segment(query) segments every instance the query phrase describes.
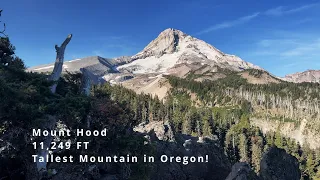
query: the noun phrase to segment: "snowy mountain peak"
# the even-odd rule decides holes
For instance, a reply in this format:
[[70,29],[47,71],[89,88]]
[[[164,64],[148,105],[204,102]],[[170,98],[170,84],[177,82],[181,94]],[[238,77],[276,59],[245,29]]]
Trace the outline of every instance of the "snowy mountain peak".
[[227,68],[232,70],[239,71],[250,68],[261,69],[261,68],[250,63],[244,61],[240,58],[236,56],[226,54],[209,44],[203,41],[193,37],[181,31],[176,29],[168,28],[160,33],[157,38],[153,40],[141,51],[135,55],[131,57],[132,62],[119,67],[118,68],[119,70],[123,69],[127,72],[138,73],[165,73],[171,68],[178,64],[186,63],[189,64],[195,63],[204,64],[212,66],[219,66],[223,68]]
[[137,58],[144,58],[150,56],[161,56],[164,54],[171,54],[177,51],[177,45],[178,47],[180,41],[187,37],[188,35],[179,30],[174,29],[172,28],[168,28],[160,33],[157,38],[152,41],[140,52],[134,57]]
[[168,36],[175,35],[180,37],[181,38],[186,36],[188,35],[183,32],[177,29],[169,28],[168,28],[166,29],[160,33],[158,37],[164,36]]
[[[82,68],[87,67],[93,72],[98,75],[104,74],[111,77],[106,79],[112,79],[114,72],[125,74],[125,76],[131,77],[134,74],[185,74],[205,66],[208,71],[214,72],[217,66],[221,68],[228,69],[235,71],[240,71],[251,68],[261,69],[259,67],[247,62],[236,56],[226,54],[204,41],[191,36],[179,30],[170,28],[163,31],[140,52],[133,56],[126,56],[110,59],[98,57],[92,57],[79,59],[65,62],[64,65],[64,70],[68,70],[69,72],[78,71]],[[32,68],[33,71],[46,72],[50,71],[53,67],[53,64],[51,64]]]

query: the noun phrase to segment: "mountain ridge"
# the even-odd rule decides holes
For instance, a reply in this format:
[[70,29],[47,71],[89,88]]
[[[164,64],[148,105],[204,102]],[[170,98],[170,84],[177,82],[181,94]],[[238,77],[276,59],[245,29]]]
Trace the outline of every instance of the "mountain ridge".
[[[204,41],[191,36],[177,29],[168,28],[163,31],[154,39],[148,43],[146,47],[133,56],[123,56],[115,58],[105,58],[98,56],[91,56],[72,60],[64,62],[63,70],[71,72],[80,72],[80,69],[90,66],[95,73],[107,81],[119,81],[116,79],[125,79],[118,76],[135,76],[141,74],[171,74],[183,77],[192,71],[196,71],[204,66],[210,66],[209,70],[213,73],[216,66],[234,71],[242,71],[248,69],[257,69],[267,72],[266,70],[249,62],[243,60],[237,56],[224,53],[220,50]],[[286,81],[298,83],[301,82],[320,82],[320,75],[313,76],[303,72],[299,74],[295,73],[282,78],[272,75],[272,78],[280,79]],[[26,69],[29,71],[42,72],[48,72],[52,71],[54,63],[41,65]],[[267,74],[271,75],[269,72]]]
[[291,74],[286,75],[284,78],[284,79],[288,81],[297,83],[306,82],[320,83],[320,70],[313,70],[309,69],[307,70],[302,72],[298,72]]

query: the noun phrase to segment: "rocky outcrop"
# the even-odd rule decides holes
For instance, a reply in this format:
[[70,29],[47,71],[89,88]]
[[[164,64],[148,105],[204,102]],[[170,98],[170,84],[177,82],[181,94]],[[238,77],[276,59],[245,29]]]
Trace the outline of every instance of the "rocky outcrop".
[[301,176],[301,173],[299,169],[299,164],[298,160],[294,157],[286,153],[285,150],[273,147],[274,148],[271,148],[264,154],[260,164],[260,175],[263,180],[276,180],[274,179],[281,180],[299,180]]
[[[147,178],[151,180],[221,180],[225,179],[231,170],[231,165],[222,149],[217,146],[214,141],[196,137],[174,133],[169,122],[153,122],[147,123],[143,123],[134,128],[134,131],[127,132],[135,136],[144,136],[146,140],[144,144],[148,143],[155,147],[152,155],[155,157],[155,161],[149,163],[150,167]],[[88,166],[80,166],[81,168],[75,168],[75,165],[66,163],[60,164],[53,163],[50,167],[50,172],[56,172],[51,179],[103,179],[110,180],[131,179],[129,178],[124,178],[119,168],[122,168],[125,164],[118,165],[110,163],[101,163],[91,164]],[[199,157],[204,156],[204,162],[191,162],[191,157]],[[166,162],[164,158],[161,162],[161,156],[169,157]],[[175,158],[181,157],[180,161]],[[206,161],[206,155],[208,158]]]
[[320,70],[307,70],[307,71],[296,73],[288,75],[285,76],[284,80],[297,83],[307,82],[320,83]]
[[227,180],[249,180],[258,179],[258,178],[252,170],[249,164],[245,162],[241,162],[233,165],[232,170],[226,179]]
[[159,34],[157,38],[150,42],[141,52],[134,56],[133,55],[133,59],[143,59],[147,57],[156,55],[157,56],[161,56],[164,54],[171,54],[177,51],[177,46],[179,45],[179,41],[180,39],[184,39],[188,35],[179,30],[178,30],[170,28],[163,31]]
[[227,158],[223,152],[213,141],[196,137],[192,137],[187,135],[178,134],[174,134],[169,123],[159,122],[151,122],[148,124],[142,124],[135,128],[134,130],[144,135],[150,140],[145,143],[153,143],[156,147],[156,159],[160,159],[163,154],[169,157],[189,157],[208,156],[208,162],[196,162],[194,163],[190,162],[186,164],[177,162],[164,162],[156,161],[152,170],[150,179],[157,180],[163,179],[170,180],[180,180],[191,179],[195,180],[199,179],[212,180],[220,180],[226,178],[231,169],[231,166]]
[[175,139],[174,134],[169,123],[168,122],[158,121],[153,121],[155,122],[146,123],[142,123],[133,129],[135,131],[146,135],[150,141],[154,141],[158,140],[162,141],[175,142]]

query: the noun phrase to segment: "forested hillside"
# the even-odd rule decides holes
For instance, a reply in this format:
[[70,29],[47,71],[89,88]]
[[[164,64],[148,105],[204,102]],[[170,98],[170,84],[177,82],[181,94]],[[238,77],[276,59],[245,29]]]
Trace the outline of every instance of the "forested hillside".
[[[301,139],[299,143],[309,143],[314,149],[319,147],[318,139],[320,126],[319,121],[320,118],[319,113],[320,109],[319,104],[319,99],[320,85],[317,83],[294,83],[282,81],[279,83],[255,84],[249,83],[247,79],[241,77],[239,73],[220,70],[222,73],[226,74],[226,77],[211,81],[208,80],[201,82],[194,81],[194,75],[191,73],[188,77],[184,79],[171,76],[167,77],[171,85],[175,88],[183,89],[196,95],[197,102],[203,106],[227,106],[242,105],[246,109],[250,109],[251,118],[261,119],[266,122],[289,122],[293,123],[297,130],[300,125],[305,131],[301,133],[306,137]],[[251,74],[258,77],[265,72],[258,70],[246,70]]]
[[[286,82],[267,84],[250,84],[236,73],[228,72],[229,76],[213,81],[196,82],[191,75],[186,79],[169,76],[166,77],[173,88],[168,101],[175,105],[177,110],[180,106],[179,113],[180,118],[175,118],[175,113],[172,118],[172,121],[175,125],[176,130],[200,136],[213,136],[219,139],[229,158],[233,162],[241,161],[250,162],[255,171],[259,171],[259,165],[262,154],[270,147],[274,145],[285,150],[297,158],[300,162],[300,167],[303,173],[304,178],[309,178],[314,179],[319,178],[319,148],[311,150],[307,142],[301,147],[298,141],[282,136],[280,127],[274,132],[263,134],[259,128],[250,124],[250,118],[259,116],[266,121],[275,121],[292,122],[298,125],[303,118],[309,118],[308,127],[310,131],[318,132],[319,126],[318,114],[319,84],[313,83],[304,83],[298,84]],[[299,103],[304,102],[303,113],[296,112],[302,108],[291,102]],[[249,72],[256,74],[261,70],[249,70]],[[199,116],[198,121],[191,117]],[[272,108],[277,109],[277,111],[272,111]],[[193,115],[195,111],[197,115]]]

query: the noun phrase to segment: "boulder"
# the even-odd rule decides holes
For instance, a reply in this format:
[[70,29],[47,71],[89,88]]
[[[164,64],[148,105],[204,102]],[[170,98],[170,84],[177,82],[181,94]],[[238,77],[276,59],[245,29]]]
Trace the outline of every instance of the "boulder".
[[227,180],[252,180],[257,179],[256,175],[254,173],[251,168],[249,164],[245,162],[241,162],[233,165],[232,170],[226,179]]

